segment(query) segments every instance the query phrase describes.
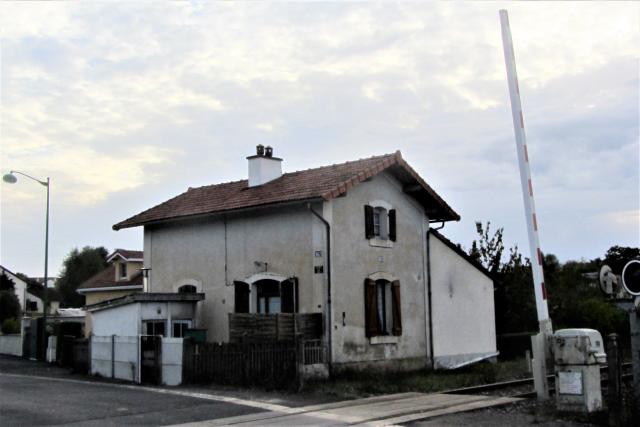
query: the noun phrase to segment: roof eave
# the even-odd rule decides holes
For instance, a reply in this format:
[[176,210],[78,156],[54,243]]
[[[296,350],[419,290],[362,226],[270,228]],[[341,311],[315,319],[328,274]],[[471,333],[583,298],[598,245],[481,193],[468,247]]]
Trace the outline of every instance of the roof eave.
[[283,206],[292,205],[303,204],[322,201],[323,197],[314,197],[296,200],[279,202],[268,203],[259,205],[255,205],[243,208],[215,211],[211,212],[173,217],[147,221],[138,221],[127,223],[128,220],[123,221],[112,226],[113,230],[117,231],[121,229],[160,224],[205,218],[210,216],[225,215],[266,209]]
[[328,201],[344,194],[352,188],[364,181],[386,170],[392,166],[396,165],[404,169],[419,184],[421,189],[429,195],[437,204],[441,211],[441,215],[433,215],[433,212],[425,212],[429,218],[438,222],[459,221],[461,217],[432,189],[402,157],[400,151],[396,151],[392,157],[385,158],[383,161],[339,184],[335,187],[322,195],[323,200]]

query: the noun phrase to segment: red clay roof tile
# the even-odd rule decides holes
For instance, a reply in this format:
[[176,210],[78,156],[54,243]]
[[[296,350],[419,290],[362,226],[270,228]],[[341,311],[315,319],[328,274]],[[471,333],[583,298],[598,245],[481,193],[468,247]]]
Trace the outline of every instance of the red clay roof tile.
[[459,220],[459,215],[450,207],[435,192],[404,160],[399,151],[395,153],[284,174],[279,178],[260,186],[248,187],[248,181],[244,180],[226,183],[193,188],[167,201],[114,225],[113,230],[138,226],[156,222],[258,207],[282,203],[320,199],[329,200],[339,196],[361,182],[387,169],[403,181],[420,185],[421,191],[413,195],[421,202],[431,219],[440,221]]
[[116,278],[115,264],[113,264],[91,277],[84,282],[77,288],[78,290],[89,289],[107,288],[125,286],[143,286],[143,277],[142,272],[138,272],[129,280],[116,281],[115,276]]

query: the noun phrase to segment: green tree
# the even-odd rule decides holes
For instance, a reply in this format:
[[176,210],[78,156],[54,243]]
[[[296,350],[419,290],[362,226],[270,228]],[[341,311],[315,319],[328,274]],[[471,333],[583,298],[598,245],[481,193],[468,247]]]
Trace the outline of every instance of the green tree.
[[[547,302],[554,329],[583,327],[597,329],[604,335],[614,332],[618,333],[624,342],[628,334],[628,321],[626,314],[605,300],[597,286],[585,278],[584,273],[598,271],[603,262],[611,266],[613,270],[619,274],[626,263],[631,259],[640,257],[640,250],[636,248],[613,246],[607,252],[603,261],[598,258],[590,261],[568,261],[563,264],[552,254],[543,255],[543,267],[548,298]],[[494,278],[495,298],[496,326],[498,334],[517,332],[534,331],[538,329],[535,300],[530,261],[522,256],[516,247],[510,248],[508,260],[501,260],[504,249],[502,241],[503,228],[499,228],[492,234],[487,223],[485,227],[480,223],[476,223],[477,239],[473,243],[469,254],[491,271]]]
[[508,259],[504,260],[505,247],[503,241],[503,228],[499,228],[492,234],[489,221],[484,225],[480,222],[476,222],[477,239],[473,241],[469,255],[480,262],[491,274],[494,280],[496,327],[498,334],[506,333],[532,331],[537,329],[537,320],[530,265],[529,260],[523,257],[519,252],[517,246],[510,248]]
[[20,333],[20,325],[17,319],[13,318],[9,318],[11,319],[6,319],[1,323],[0,330],[3,334],[16,334]]
[[21,309],[19,301],[13,290],[2,290],[0,293],[0,324],[7,319],[14,319],[19,317]]
[[4,271],[0,276],[0,291],[13,291],[15,287],[15,283]]
[[604,258],[603,263],[609,266],[615,274],[621,274],[623,269],[627,262],[631,260],[640,258],[640,248],[625,247],[619,246],[612,246],[606,253]]
[[56,283],[56,288],[61,295],[61,307],[81,307],[84,303],[84,297],[76,292],[77,288],[85,281],[97,273],[106,268],[108,264],[106,260],[108,253],[107,249],[103,247],[91,247],[87,246],[79,250],[75,247],[67,256],[63,262],[63,267],[62,272]]
[[503,242],[503,228],[498,228],[492,236],[490,233],[490,221],[484,227],[481,222],[476,222],[476,231],[478,235],[478,240],[473,241],[469,255],[477,260],[493,275],[498,274],[503,265],[502,262],[502,256],[505,249]]

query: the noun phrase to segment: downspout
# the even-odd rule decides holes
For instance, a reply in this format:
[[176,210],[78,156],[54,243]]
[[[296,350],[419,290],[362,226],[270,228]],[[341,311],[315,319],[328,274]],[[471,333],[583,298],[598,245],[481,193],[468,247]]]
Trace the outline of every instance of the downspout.
[[[430,238],[430,232],[431,228],[430,227],[426,234],[427,273],[428,312],[428,316],[429,342],[429,353],[431,357],[431,368],[434,369],[435,367],[434,344],[433,333],[433,324],[432,301],[432,291],[431,268]],[[441,225],[433,230],[438,230],[443,228],[445,224],[444,220]]]
[[332,332],[331,317],[332,311],[331,303],[332,305],[331,292],[331,243],[330,236],[331,232],[330,223],[321,215],[312,208],[310,203],[308,203],[307,207],[312,214],[322,221],[326,229],[326,250],[327,280],[327,328],[326,326],[327,334],[328,359],[329,372],[331,372],[332,360]]
[[225,286],[229,286],[228,277],[228,246],[227,223],[227,216],[223,214],[224,236],[224,276]]

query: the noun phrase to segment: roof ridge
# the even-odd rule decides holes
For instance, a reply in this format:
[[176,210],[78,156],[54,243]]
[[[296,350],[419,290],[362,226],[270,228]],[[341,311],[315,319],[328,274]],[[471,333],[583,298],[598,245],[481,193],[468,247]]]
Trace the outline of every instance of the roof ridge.
[[340,163],[336,163],[328,165],[313,167],[305,169],[302,169],[285,173],[282,176],[297,173],[304,172],[321,169],[347,165],[350,164],[364,161],[369,160],[377,159],[381,159],[385,157],[389,157],[395,155],[395,153],[389,153],[380,155],[373,156],[366,158],[361,158]]
[[212,187],[226,185],[244,182],[249,180],[247,179],[240,179],[242,180],[237,180],[224,182],[212,184],[209,184],[201,186],[193,187],[189,186],[186,192],[190,191],[207,187]]
[[[376,155],[365,158],[361,158],[340,163],[336,163],[327,165],[312,167],[305,169],[301,169],[283,173],[281,177],[287,175],[288,175],[331,167],[344,166],[350,164],[368,160],[379,159],[396,155],[400,151],[397,151],[393,153],[388,153],[380,155]],[[248,179],[239,179],[241,180],[236,180],[194,187],[189,186],[187,190],[188,191],[204,188],[208,188],[212,187],[232,184],[244,182],[248,181]]]
[[[381,172],[394,164],[398,164],[403,160],[399,149],[394,153],[377,157],[380,161],[368,167],[366,170],[358,172],[347,179],[339,183],[331,190],[326,192],[321,196],[326,200],[335,197],[347,191],[351,188],[380,172]],[[377,156],[371,158],[362,160],[371,160]]]
[[420,194],[415,195],[430,213],[444,220],[459,220],[459,217],[442,199],[407,163],[402,157],[401,151],[395,152],[284,173],[278,178],[256,187],[253,191],[243,191],[249,189],[247,180],[239,180],[196,187],[191,187],[185,192],[114,225],[113,230],[180,218],[194,218],[198,215],[202,215],[251,208],[273,204],[303,200],[328,200],[343,195],[352,188],[376,175],[389,170],[404,182],[408,180],[421,186]]

